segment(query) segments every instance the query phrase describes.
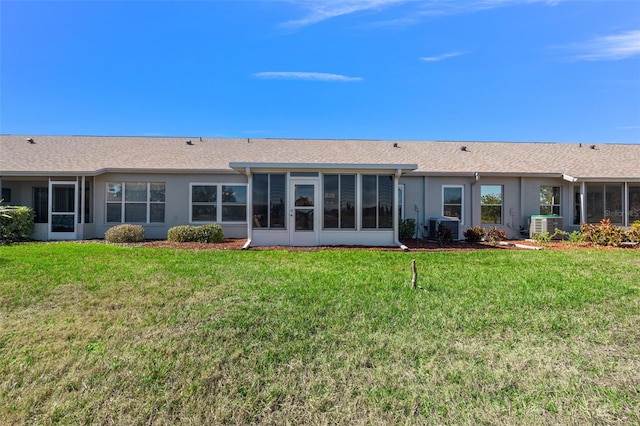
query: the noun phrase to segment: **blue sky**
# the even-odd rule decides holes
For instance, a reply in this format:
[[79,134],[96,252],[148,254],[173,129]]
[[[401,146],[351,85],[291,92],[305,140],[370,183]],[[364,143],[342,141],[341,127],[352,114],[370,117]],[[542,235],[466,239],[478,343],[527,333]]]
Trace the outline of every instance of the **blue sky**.
[[170,1],[0,1],[0,133],[34,135],[109,135],[304,138],[592,142],[597,143],[640,143],[640,1],[590,0],[521,1],[507,0],[460,0],[420,1],[390,0]]

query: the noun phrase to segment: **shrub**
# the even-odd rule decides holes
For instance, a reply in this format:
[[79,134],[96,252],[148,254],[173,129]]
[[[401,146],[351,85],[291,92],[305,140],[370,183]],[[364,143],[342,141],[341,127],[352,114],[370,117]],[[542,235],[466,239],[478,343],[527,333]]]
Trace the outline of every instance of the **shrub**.
[[532,238],[535,241],[540,244],[545,244],[550,242],[552,238],[550,233],[547,231],[543,231],[541,232],[533,235]]
[[167,237],[168,241],[179,242],[189,242],[212,243],[216,243],[224,241],[224,237],[222,227],[217,224],[207,224],[205,225],[196,226],[186,225],[173,227],[169,229]]
[[506,238],[506,234],[504,230],[501,230],[494,226],[487,231],[486,232],[486,238],[488,238],[490,242],[494,243],[505,240]]
[[399,235],[400,239],[405,240],[410,239],[414,236],[416,228],[416,220],[409,218],[407,219],[401,219],[399,223]]
[[595,245],[612,246],[620,246],[625,237],[625,231],[623,228],[613,225],[609,219],[603,219],[599,224],[581,224],[581,230],[586,241]]
[[[550,234],[547,230],[542,232],[534,235],[532,237],[536,242],[544,244],[549,243],[555,239],[564,239],[564,237],[570,235],[569,233],[565,231],[558,228],[555,228],[554,234]],[[574,235],[574,239],[576,238]]]
[[464,231],[463,235],[468,243],[477,243],[481,241],[485,236],[485,229],[480,226],[474,226],[468,228]]
[[0,243],[9,243],[19,241],[29,241],[34,230],[34,223],[35,213],[33,209],[23,206],[2,206],[0,213]]
[[585,237],[583,233],[579,231],[574,231],[568,234],[568,240],[570,244],[576,245],[580,245],[584,243],[585,241]]
[[626,230],[626,239],[631,242],[640,243],[640,221],[635,221],[631,226],[630,228]]
[[110,243],[129,243],[142,242],[144,239],[144,229],[141,225],[121,224],[111,228],[105,232],[105,240]]
[[441,244],[448,243],[453,241],[453,235],[452,230],[448,227],[444,226],[441,222],[438,226],[437,235],[437,239],[440,243]]

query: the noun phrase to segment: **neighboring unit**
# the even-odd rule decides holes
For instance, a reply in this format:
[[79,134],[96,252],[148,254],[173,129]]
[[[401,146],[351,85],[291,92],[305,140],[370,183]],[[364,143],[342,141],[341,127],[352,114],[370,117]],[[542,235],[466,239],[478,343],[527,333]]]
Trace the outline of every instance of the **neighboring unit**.
[[622,227],[640,219],[640,144],[585,144],[417,141],[257,139],[1,135],[0,140],[0,186],[5,204],[30,206],[36,211],[35,239],[46,240],[103,238],[105,231],[119,223],[143,224],[148,239],[165,239],[168,229],[176,225],[219,223],[228,238],[245,238],[248,245],[287,245],[298,246],[335,245],[399,246],[398,223],[401,218],[417,219],[418,238],[436,238],[439,224],[451,230],[454,239],[460,239],[466,229],[473,226],[496,227],[517,238],[519,229],[553,233],[556,227],[569,231],[577,229],[581,223],[595,223],[605,218]]

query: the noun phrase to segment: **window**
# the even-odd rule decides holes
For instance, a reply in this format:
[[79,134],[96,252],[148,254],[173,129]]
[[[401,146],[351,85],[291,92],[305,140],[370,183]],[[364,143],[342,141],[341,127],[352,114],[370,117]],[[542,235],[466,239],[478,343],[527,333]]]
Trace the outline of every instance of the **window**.
[[560,215],[560,199],[561,201],[560,192],[561,192],[560,187],[556,186],[540,186],[540,214],[545,215]]
[[500,185],[481,185],[481,224],[502,224],[503,187]]
[[221,190],[221,222],[246,222],[246,186],[242,185],[222,185]]
[[11,188],[2,188],[0,192],[0,202],[6,203],[10,203],[11,201]]
[[573,224],[578,225],[581,223],[582,197],[580,191],[580,186],[574,186],[574,213]]
[[324,229],[355,229],[355,211],[356,189],[356,176],[352,174],[350,175],[325,174],[323,178],[324,188]]
[[443,186],[442,193],[442,216],[449,217],[453,217],[457,218],[462,222],[463,214],[462,216],[463,208],[463,186]]
[[124,223],[160,223],[164,222],[165,209],[165,184],[152,182],[109,182],[107,185],[106,208],[107,222]]
[[629,225],[636,221],[640,220],[640,185],[630,185],[628,190],[629,208]]
[[212,222],[216,221],[217,215],[217,186],[201,184],[201,185],[191,184],[191,222]]
[[405,219],[404,204],[404,188],[405,190],[404,184],[400,184],[399,186],[398,184],[398,217],[400,220]]
[[256,228],[285,229],[286,190],[286,174],[278,174],[256,173],[253,177],[252,193],[253,211],[253,226]]
[[393,177],[389,175],[362,175],[362,228],[369,229],[373,228],[382,229],[388,229],[393,227]]
[[[84,202],[84,223],[93,223],[92,193],[93,191],[93,177],[85,177],[85,189],[83,194],[82,189],[81,183],[79,183],[78,187],[79,201],[80,199],[79,205],[82,205],[82,202]],[[78,214],[78,221],[80,221],[82,214]]]
[[246,185],[225,185],[204,183],[202,184],[191,184],[191,222],[246,222]]
[[35,216],[34,223],[48,223],[48,187],[33,187],[33,207],[35,212]]
[[623,184],[586,184],[586,219],[587,223],[595,223],[599,222],[603,219],[610,219],[612,223],[620,225],[624,224],[623,195]]

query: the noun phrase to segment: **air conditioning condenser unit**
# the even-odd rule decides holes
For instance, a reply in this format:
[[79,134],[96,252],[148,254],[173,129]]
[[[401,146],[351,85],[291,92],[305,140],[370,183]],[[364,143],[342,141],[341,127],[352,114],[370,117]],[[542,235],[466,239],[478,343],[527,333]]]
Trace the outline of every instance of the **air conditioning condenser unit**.
[[460,222],[458,218],[450,217],[443,217],[434,217],[429,219],[429,237],[432,239],[438,239],[438,230],[440,226],[450,230],[453,240],[460,240]]
[[545,232],[552,234],[554,233],[556,229],[563,229],[563,218],[559,216],[551,215],[532,215],[530,219],[530,227],[529,232],[531,236],[544,233]]

